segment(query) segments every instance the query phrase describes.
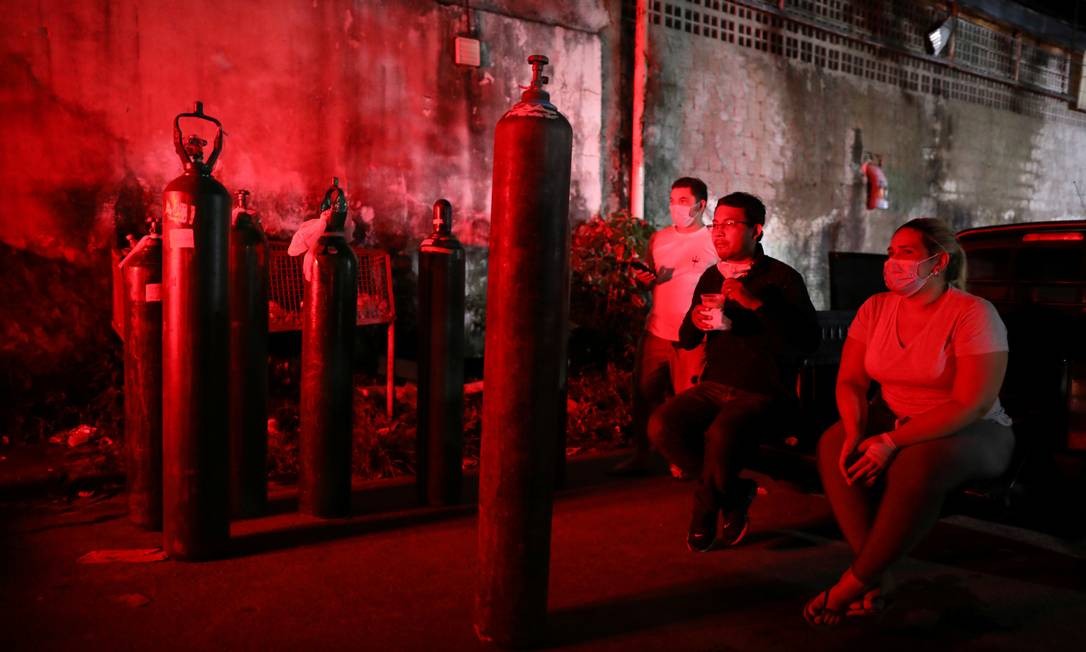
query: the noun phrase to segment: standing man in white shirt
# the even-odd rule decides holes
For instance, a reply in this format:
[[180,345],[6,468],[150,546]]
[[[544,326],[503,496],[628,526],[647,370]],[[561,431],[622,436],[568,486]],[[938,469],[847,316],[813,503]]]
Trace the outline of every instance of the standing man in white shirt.
[[684,177],[673,182],[670,193],[670,215],[672,224],[654,233],[648,244],[647,265],[634,267],[635,278],[641,283],[652,288],[652,305],[636,355],[633,382],[631,437],[635,448],[633,455],[613,468],[611,473],[619,475],[643,474],[650,470],[652,458],[646,431],[649,416],[669,395],[678,394],[696,383],[704,366],[704,346],[688,351],[679,345],[679,329],[689,308],[694,289],[703,271],[719,262],[710,231],[702,221],[708,197],[706,184],[698,178]]

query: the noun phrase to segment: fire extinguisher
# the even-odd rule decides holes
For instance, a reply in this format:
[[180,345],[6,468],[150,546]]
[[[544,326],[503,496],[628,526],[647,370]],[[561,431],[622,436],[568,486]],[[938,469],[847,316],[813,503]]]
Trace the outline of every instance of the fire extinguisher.
[[[202,103],[196,102],[195,111],[174,117],[175,149],[184,166],[184,174],[169,183],[164,192],[163,287],[163,521],[164,549],[171,558],[196,561],[221,555],[229,539],[227,346],[229,338],[228,306],[228,235],[231,207],[231,195],[210,175],[223,147],[223,131],[220,121],[203,113]],[[184,117],[210,122],[217,128],[212,154],[205,161],[202,147],[208,143],[194,134],[183,140],[181,121]]]
[[248,206],[249,190],[239,190],[236,194],[236,207],[233,215],[229,246],[230,346],[230,481],[232,513],[236,516],[248,518],[265,512],[267,501],[267,475],[268,335],[268,283],[267,240],[258,219]]
[[536,55],[529,58],[534,78],[520,101],[500,119],[495,134],[491,232],[488,268],[483,414],[479,501],[479,548],[480,582],[476,598],[475,629],[479,638],[505,646],[538,643],[546,615],[551,516],[560,434],[564,426],[568,320],[570,232],[568,214],[573,129],[549,99],[542,70],[548,58]]
[[868,210],[889,209],[888,196],[888,184],[887,179],[882,169],[882,158],[878,156],[869,154],[866,161],[862,165],[860,169],[867,179],[868,190],[866,206]]
[[433,206],[433,233],[419,245],[418,306],[419,339],[418,410],[416,450],[416,476],[420,502],[432,505],[447,505],[459,502],[462,486],[465,281],[465,256],[463,247],[452,233],[452,205],[441,198]]
[[358,262],[344,235],[348,201],[336,178],[325,195],[319,210],[330,212],[323,232],[309,251],[312,256],[311,274],[305,286],[303,317],[300,419],[300,457],[299,500],[301,512],[322,517],[339,517],[347,515],[350,509],[353,392],[352,369],[356,314]]
[[124,334],[124,404],[127,482],[130,521],[150,530],[161,530],[162,523],[162,245],[157,222],[152,222],[150,233],[139,241],[119,264],[124,294],[122,323]]

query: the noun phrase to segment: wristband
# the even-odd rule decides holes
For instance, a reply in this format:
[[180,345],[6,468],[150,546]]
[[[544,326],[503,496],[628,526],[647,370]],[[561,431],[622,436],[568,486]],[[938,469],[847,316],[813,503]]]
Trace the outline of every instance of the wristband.
[[896,452],[898,447],[888,433],[883,434],[873,437],[870,444],[865,451],[865,455],[877,461],[881,465],[885,465]]

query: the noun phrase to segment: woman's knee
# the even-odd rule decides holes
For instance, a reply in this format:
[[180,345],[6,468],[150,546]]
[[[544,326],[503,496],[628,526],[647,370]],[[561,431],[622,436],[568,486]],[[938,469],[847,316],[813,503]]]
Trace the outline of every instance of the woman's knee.
[[824,461],[829,461],[835,464],[838,458],[844,442],[845,436],[843,425],[838,421],[827,429],[821,436],[817,445],[817,456],[820,464]]

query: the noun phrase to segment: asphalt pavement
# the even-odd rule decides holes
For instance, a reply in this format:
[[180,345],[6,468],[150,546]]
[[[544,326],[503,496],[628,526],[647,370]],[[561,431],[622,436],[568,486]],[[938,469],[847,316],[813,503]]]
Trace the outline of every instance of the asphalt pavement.
[[[615,457],[581,459],[570,464],[569,487],[558,493],[555,504],[546,649],[573,650],[911,650],[1080,650],[1086,629],[1086,545],[959,515],[943,519],[924,543],[895,571],[900,585],[892,607],[879,622],[851,623],[831,631],[813,630],[801,618],[802,604],[845,570],[850,560],[822,495],[756,474],[762,488],[752,507],[752,532],[739,547],[696,554],[686,550],[685,538],[691,487],[663,475],[634,479],[611,479],[603,473]],[[186,563],[160,559],[160,534],[141,530],[127,521],[125,495],[97,490],[63,498],[10,501],[3,505],[2,576],[0,650],[473,650],[490,648],[476,639],[472,628],[476,565],[476,521],[474,507],[422,508],[413,506],[413,485],[406,479],[356,485],[353,517],[327,521],[297,515],[293,488],[274,489],[271,515],[233,523],[230,557],[212,562]]]

